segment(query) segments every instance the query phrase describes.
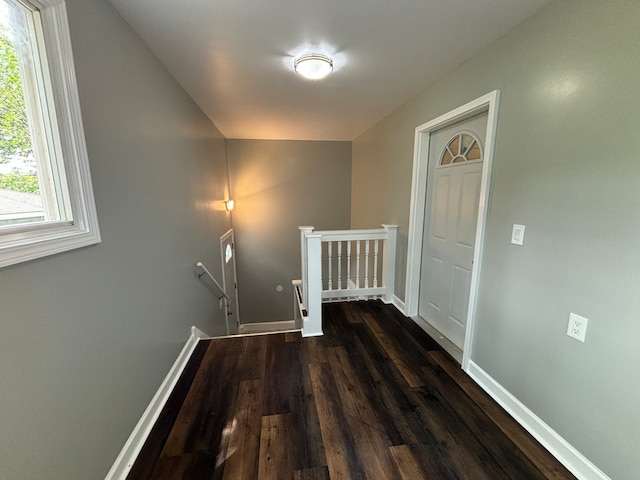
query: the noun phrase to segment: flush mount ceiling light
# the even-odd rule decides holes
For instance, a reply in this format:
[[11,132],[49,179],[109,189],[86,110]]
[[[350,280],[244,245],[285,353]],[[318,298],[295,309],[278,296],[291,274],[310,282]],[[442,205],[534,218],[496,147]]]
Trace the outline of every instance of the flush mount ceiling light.
[[318,80],[323,78],[330,74],[333,70],[333,59],[326,55],[318,53],[309,53],[297,57],[294,61],[294,70],[300,75],[308,79],[314,80]]

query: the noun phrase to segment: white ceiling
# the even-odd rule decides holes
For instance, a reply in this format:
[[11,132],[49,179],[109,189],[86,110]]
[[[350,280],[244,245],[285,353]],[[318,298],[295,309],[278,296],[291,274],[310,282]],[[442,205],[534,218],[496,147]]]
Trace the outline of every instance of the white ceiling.
[[[420,91],[547,4],[550,0],[177,0],[109,0],[227,138],[326,140],[351,140]],[[334,57],[335,72],[324,80],[316,82],[305,80],[293,73],[293,57],[306,51],[322,51]]]

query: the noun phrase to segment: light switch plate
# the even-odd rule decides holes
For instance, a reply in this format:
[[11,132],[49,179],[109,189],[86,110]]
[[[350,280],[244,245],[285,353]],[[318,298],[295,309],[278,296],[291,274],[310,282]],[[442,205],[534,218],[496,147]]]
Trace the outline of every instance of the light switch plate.
[[525,227],[525,225],[514,224],[513,227],[512,234],[511,243],[517,245],[523,245],[524,241]]

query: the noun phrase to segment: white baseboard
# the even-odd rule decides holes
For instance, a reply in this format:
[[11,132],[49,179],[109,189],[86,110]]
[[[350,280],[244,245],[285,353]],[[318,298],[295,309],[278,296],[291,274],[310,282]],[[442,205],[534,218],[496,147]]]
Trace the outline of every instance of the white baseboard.
[[303,321],[303,329],[302,327],[301,333],[303,337],[308,337],[323,336],[324,334],[322,328],[322,326],[316,327],[316,329],[312,329],[311,327],[307,326],[305,328],[304,324],[308,324],[309,322],[308,317],[306,317]]
[[192,326],[191,329],[191,335],[199,339],[203,339],[212,338],[212,337],[201,330],[194,326]]
[[404,315],[406,316],[405,309],[405,302],[395,295],[393,295],[393,299],[391,303]]
[[466,373],[472,378],[524,428],[573,474],[579,479],[590,480],[611,480],[610,478],[529,409],[487,373],[471,360]]
[[188,362],[200,338],[204,338],[208,336],[195,327],[191,327],[191,334],[170,370],[147,407],[104,480],[125,480],[148,436]]
[[239,328],[239,333],[259,333],[280,332],[296,330],[296,324],[295,320],[285,320],[287,321],[265,322],[251,323],[241,324]]

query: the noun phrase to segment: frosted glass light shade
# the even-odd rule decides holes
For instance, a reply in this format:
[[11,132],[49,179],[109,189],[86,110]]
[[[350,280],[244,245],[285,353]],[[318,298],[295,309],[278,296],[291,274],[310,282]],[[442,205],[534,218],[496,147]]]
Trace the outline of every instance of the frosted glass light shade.
[[297,57],[294,61],[294,70],[300,75],[308,79],[314,80],[318,80],[323,78],[330,74],[333,70],[333,59],[325,54],[312,53]]

